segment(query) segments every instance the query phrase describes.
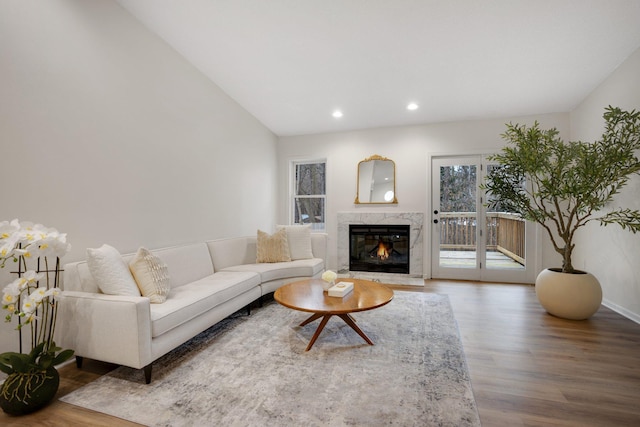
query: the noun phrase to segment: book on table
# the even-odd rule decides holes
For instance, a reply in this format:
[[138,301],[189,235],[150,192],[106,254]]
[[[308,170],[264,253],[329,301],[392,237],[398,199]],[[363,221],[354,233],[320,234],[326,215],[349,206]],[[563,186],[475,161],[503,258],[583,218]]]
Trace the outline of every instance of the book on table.
[[329,296],[338,297],[343,297],[353,291],[354,286],[353,282],[340,282],[329,288],[328,293]]

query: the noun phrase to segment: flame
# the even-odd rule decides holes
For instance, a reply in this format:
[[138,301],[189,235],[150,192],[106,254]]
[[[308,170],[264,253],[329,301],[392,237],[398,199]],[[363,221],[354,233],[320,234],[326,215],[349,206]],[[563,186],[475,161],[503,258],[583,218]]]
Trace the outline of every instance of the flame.
[[389,258],[389,254],[387,246],[383,242],[379,242],[377,253],[378,258],[382,260],[385,260]]

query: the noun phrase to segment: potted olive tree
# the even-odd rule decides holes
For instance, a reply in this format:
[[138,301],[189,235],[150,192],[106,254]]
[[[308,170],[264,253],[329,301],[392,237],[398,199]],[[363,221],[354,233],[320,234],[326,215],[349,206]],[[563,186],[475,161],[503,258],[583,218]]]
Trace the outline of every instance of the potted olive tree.
[[509,144],[499,153],[489,158],[498,164],[489,174],[483,186],[489,195],[489,208],[506,210],[518,213],[525,219],[540,224],[550,238],[554,248],[562,258],[562,268],[547,268],[536,278],[536,293],[541,304],[550,314],[571,319],[585,319],[594,314],[601,304],[602,294],[599,282],[592,274],[574,269],[572,256],[575,245],[576,232],[593,220],[603,225],[616,224],[634,233],[640,230],[640,211],[610,205],[614,198],[627,183],[632,175],[640,173],[640,162],[637,151],[640,147],[640,113],[634,110],[629,112],[609,106],[604,112],[605,130],[600,140],[592,142],[564,142],[555,128],[543,130],[536,121],[532,127],[508,123],[506,132],[501,135]]

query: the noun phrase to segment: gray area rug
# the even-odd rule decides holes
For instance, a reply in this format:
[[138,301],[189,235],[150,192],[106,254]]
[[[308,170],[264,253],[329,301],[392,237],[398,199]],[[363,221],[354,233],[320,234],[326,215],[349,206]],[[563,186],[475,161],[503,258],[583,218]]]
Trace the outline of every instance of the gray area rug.
[[354,314],[358,325],[376,344],[371,347],[338,317],[332,318],[310,351],[305,349],[317,326],[318,320],[304,327],[298,326],[309,314],[288,309],[273,302],[253,311],[251,316],[236,314],[199,335],[154,363],[152,384],[145,385],[142,371],[122,367],[63,397],[62,401],[150,426],[463,426],[480,426],[479,419],[457,326],[447,295],[395,291],[394,300],[380,309]]

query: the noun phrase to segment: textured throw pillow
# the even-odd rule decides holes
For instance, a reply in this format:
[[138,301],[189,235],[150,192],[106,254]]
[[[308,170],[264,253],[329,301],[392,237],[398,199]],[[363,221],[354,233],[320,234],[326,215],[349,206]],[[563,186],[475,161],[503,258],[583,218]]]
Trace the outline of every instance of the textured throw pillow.
[[141,296],[138,288],[127,265],[117,250],[111,246],[105,244],[97,249],[87,248],[87,262],[89,269],[95,280],[100,290],[105,294],[127,296]]
[[157,256],[152,253],[147,249],[141,247],[129,263],[129,268],[143,297],[149,298],[151,303],[163,303],[166,299],[170,291],[170,279],[167,265]]
[[287,238],[289,246],[290,256],[292,260],[307,259],[313,258],[311,239],[311,225],[290,225],[286,226],[278,225],[277,229],[285,229],[287,234]]
[[281,229],[272,235],[271,235],[258,229],[257,236],[257,263],[262,263],[285,262],[291,261],[287,239],[286,229]]

